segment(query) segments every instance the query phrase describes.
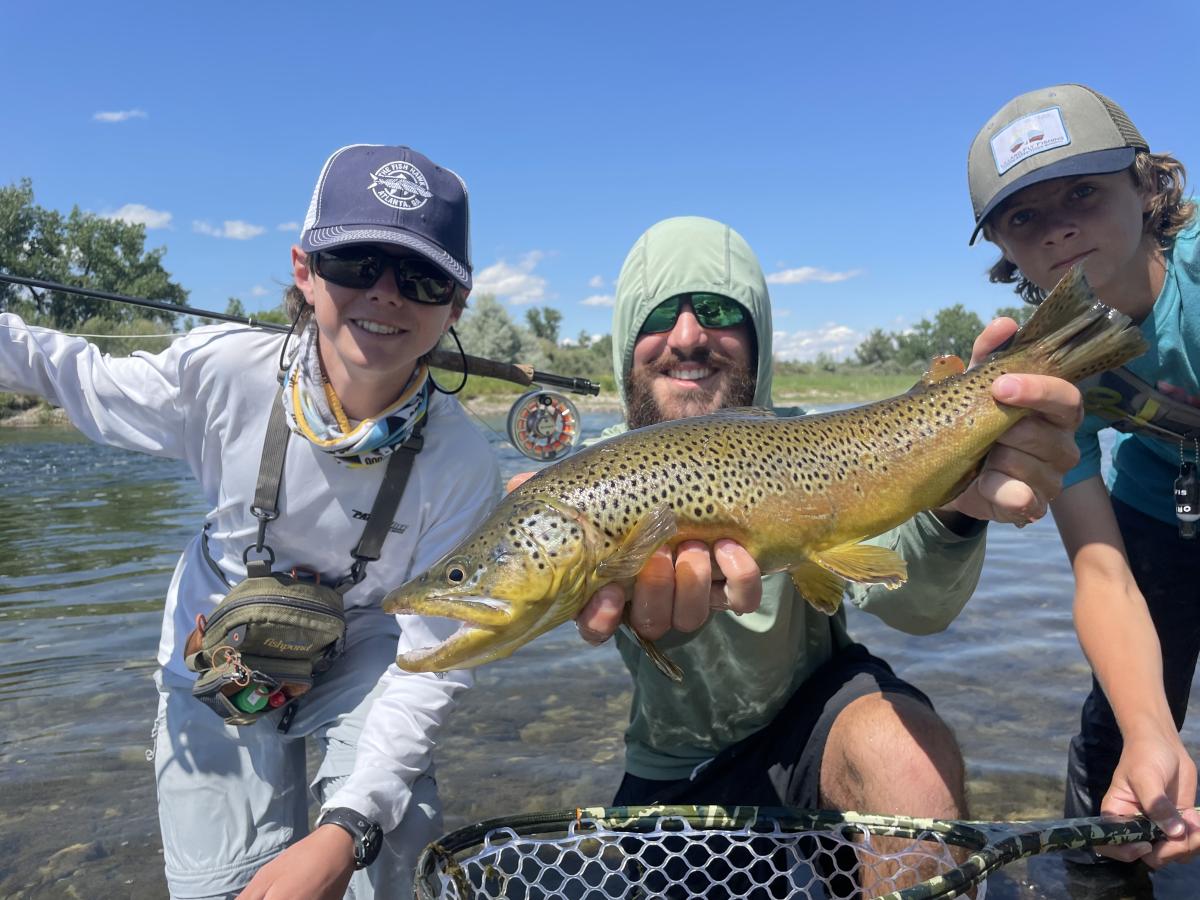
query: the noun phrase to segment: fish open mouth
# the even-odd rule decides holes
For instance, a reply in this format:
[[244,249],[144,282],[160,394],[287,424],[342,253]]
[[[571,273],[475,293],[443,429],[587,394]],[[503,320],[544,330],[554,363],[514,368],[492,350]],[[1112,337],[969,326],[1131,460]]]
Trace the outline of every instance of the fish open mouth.
[[[457,650],[472,645],[482,638],[490,638],[496,634],[493,629],[455,620],[449,620],[458,622],[458,627],[452,635],[440,642],[429,646],[408,650],[399,654],[397,658],[398,663],[405,663],[403,667],[418,666],[426,660],[440,659],[446,655],[452,654]],[[420,669],[409,669],[416,672]],[[429,617],[433,618],[447,618],[445,617]]]
[[471,597],[428,596],[407,603],[399,597],[387,606],[389,612],[400,615],[419,615],[426,618],[445,620],[456,624],[457,628],[449,637],[431,646],[417,648],[400,653],[396,662],[407,671],[435,671],[458,666],[488,653],[488,649],[501,640],[500,631],[511,622],[512,607],[509,602],[498,598],[476,596]]

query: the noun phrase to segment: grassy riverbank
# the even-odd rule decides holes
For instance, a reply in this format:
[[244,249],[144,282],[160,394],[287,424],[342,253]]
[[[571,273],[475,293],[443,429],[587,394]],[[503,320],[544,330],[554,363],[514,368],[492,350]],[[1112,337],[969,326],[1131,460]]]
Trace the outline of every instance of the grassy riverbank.
[[[916,381],[913,374],[880,374],[865,370],[829,372],[818,370],[808,373],[777,373],[774,379],[774,401],[776,405],[804,407],[872,401],[904,392]],[[32,427],[65,423],[65,415],[51,405],[33,398],[0,393],[0,427]],[[507,382],[489,378],[472,377],[458,397],[477,412],[505,412],[524,390]],[[619,404],[613,380],[607,377],[601,380],[601,390],[598,396],[570,395],[580,410],[617,409]],[[445,387],[453,388],[462,376],[437,370],[434,377]]]

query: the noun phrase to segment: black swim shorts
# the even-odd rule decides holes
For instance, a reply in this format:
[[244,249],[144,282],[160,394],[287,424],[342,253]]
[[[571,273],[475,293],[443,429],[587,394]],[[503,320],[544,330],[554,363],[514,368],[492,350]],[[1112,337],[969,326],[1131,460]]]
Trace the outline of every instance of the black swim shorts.
[[932,709],[932,703],[923,692],[896,676],[888,664],[858,644],[853,644],[835,654],[796,690],[785,706],[765,728],[732,745],[701,766],[688,779],[652,780],[626,773],[613,802],[617,807],[657,803],[675,805],[693,804],[779,806],[816,809],[820,803],[820,765],[835,718],[856,699],[874,693],[909,696]]

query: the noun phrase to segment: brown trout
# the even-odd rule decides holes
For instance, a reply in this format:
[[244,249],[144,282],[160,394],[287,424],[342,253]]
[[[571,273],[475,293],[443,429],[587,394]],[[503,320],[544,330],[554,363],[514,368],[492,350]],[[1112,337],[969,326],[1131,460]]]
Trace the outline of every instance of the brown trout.
[[[1130,319],[1096,301],[1078,265],[1064,278],[1005,349],[968,372],[956,357],[942,357],[908,393],[843,411],[781,419],[762,409],[728,409],[711,415],[666,422],[621,434],[548,466],[505,497],[477,531],[425,573],[384,598],[386,612],[449,617],[465,623],[443,644],[402,654],[396,663],[407,671],[439,671],[482,664],[508,655],[530,640],[575,616],[598,588],[609,582],[630,583],[657,546],[693,539],[709,542],[728,537],[745,546],[764,573],[788,571],[801,596],[827,615],[837,610],[847,581],[898,586],[906,580],[905,560],[889,549],[860,543],[905,521],[919,511],[949,502],[972,480],[992,444],[1028,411],[996,403],[991,393],[992,381],[1005,372],[1049,374],[1075,382],[1141,355],[1146,345]],[[676,679],[679,670],[643,641],[658,666]]]

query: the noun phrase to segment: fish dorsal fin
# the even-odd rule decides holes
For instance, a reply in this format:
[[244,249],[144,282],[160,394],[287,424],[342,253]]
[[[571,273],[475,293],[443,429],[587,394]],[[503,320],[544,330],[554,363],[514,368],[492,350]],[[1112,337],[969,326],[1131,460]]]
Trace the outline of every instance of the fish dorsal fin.
[[595,576],[604,583],[633,578],[639,572],[656,549],[677,533],[677,521],[673,510],[669,505],[659,504],[648,511],[637,523],[613,555],[599,563],[595,570]]
[[955,355],[942,355],[934,358],[931,362],[929,370],[922,376],[921,382],[926,385],[934,385],[946,379],[963,373],[967,369],[961,358]]
[[897,588],[907,580],[907,566],[905,560],[891,549],[868,544],[853,543],[827,549],[813,555],[814,561],[823,568],[851,582],[871,584],[882,584],[892,589]]
[[812,562],[806,561],[790,570],[791,579],[796,589],[805,600],[817,610],[827,615],[832,615],[837,612],[841,602],[845,586],[844,580]]
[[772,418],[776,417],[775,411],[768,407],[760,407],[748,406],[746,407],[732,407],[720,409],[715,411],[709,415],[715,418],[740,418],[753,417],[758,418],[767,417]]

